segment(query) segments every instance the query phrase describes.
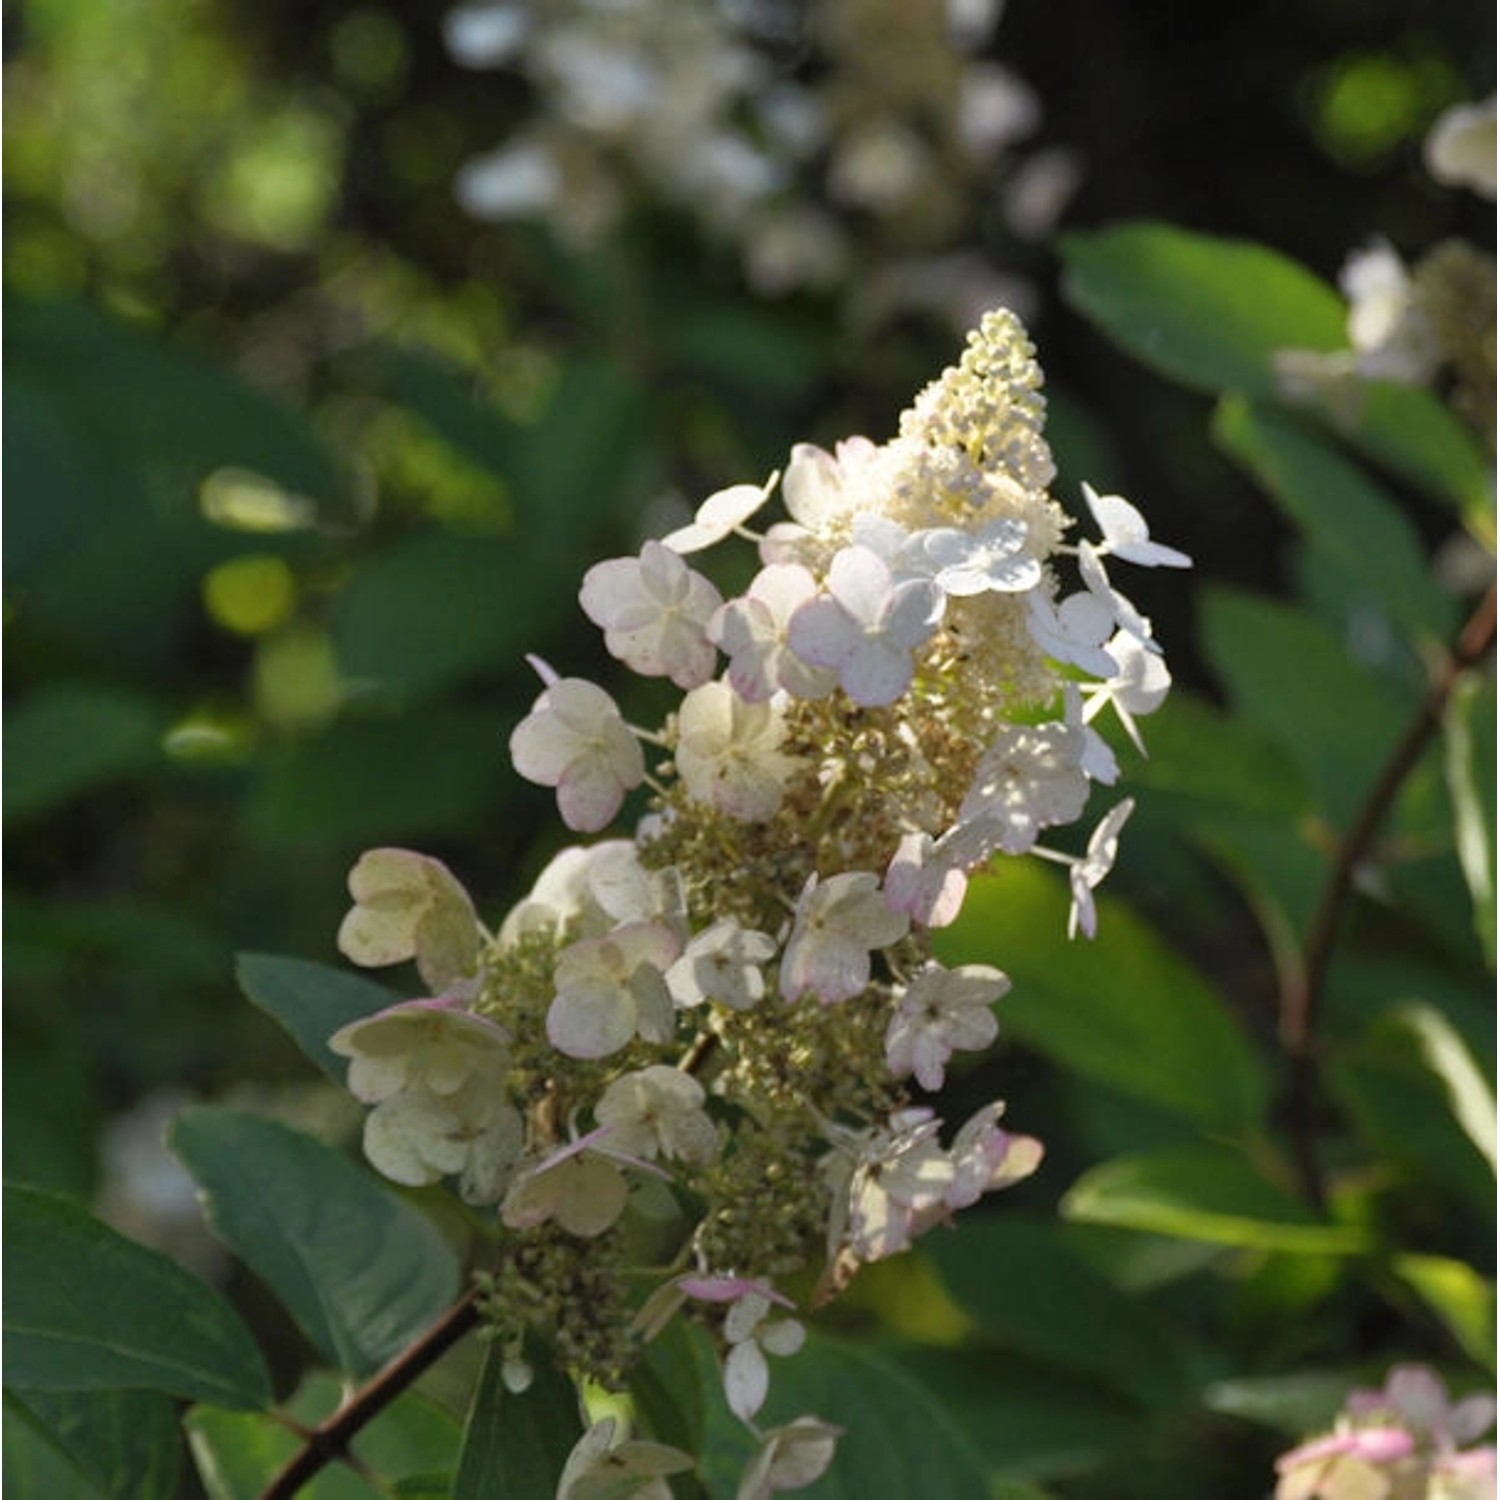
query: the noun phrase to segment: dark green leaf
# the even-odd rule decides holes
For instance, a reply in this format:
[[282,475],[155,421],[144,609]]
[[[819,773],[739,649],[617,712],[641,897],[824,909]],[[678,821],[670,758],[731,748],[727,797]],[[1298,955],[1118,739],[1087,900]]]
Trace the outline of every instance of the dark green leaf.
[[1455,603],[1435,583],[1419,535],[1393,498],[1353,463],[1288,419],[1239,397],[1222,401],[1215,415],[1214,435],[1255,477],[1311,541],[1399,625],[1420,636],[1446,638],[1454,623]]
[[1184,1376],[1169,1333],[1146,1306],[1117,1290],[1105,1278],[1073,1254],[1059,1224],[1005,1213],[966,1217],[958,1234],[928,1237],[923,1246],[935,1260],[952,1294],[986,1335],[1008,1350],[1093,1378],[1131,1400],[1162,1404],[1183,1395]]
[[1337,827],[1345,826],[1365,797],[1405,727],[1411,706],[1396,689],[1364,672],[1345,647],[1305,615],[1289,606],[1215,587],[1199,596],[1205,650],[1227,687],[1236,711],[1278,743],[1284,753],[1299,765],[1315,789],[1320,809]]
[[[811,1500],[927,1500],[940,1494],[946,1500],[984,1500],[988,1493],[985,1465],[968,1439],[931,1392],[896,1362],[862,1345],[811,1334],[798,1355],[775,1363],[769,1402],[758,1420],[766,1428],[810,1414],[843,1429],[831,1467],[822,1479],[802,1492]],[[753,1449],[744,1428],[729,1413],[720,1394],[709,1407],[709,1425],[701,1474],[715,1500],[731,1500]]]
[[7,1379],[21,1386],[45,1390],[143,1388],[243,1408],[262,1408],[271,1398],[263,1357],[242,1323],[217,1292],[164,1257],[109,1230],[72,1202],[31,1188],[7,1184],[4,1215],[6,1289],[5,1364]]
[[327,1038],[347,1023],[375,1013],[397,1002],[400,997],[365,977],[302,959],[260,953],[243,953],[237,958],[236,977],[246,996],[287,1030],[306,1055],[337,1083],[343,1086],[349,1061],[328,1050]]
[[1136,223],[1063,238],[1064,297],[1143,363],[1196,389],[1211,391],[1239,390],[1256,396],[1275,397],[1279,387],[1272,357],[1286,349],[1332,350],[1345,345],[1345,307],[1336,293],[1309,271],[1273,251],[1250,242],[1196,234],[1162,224]]
[[956,1349],[912,1346],[899,1351],[900,1363],[930,1390],[978,1453],[993,1480],[1060,1480],[1124,1462],[1120,1456],[1140,1442],[1143,1423],[1140,1407],[1091,1381],[1036,1362],[1002,1347],[987,1346]]
[[1444,770],[1455,823],[1454,844],[1472,901],[1475,927],[1492,970],[1495,962],[1497,906],[1494,874],[1496,855],[1496,691],[1493,679],[1482,685],[1470,678],[1456,689],[1444,721]]
[[507,1390],[501,1377],[504,1353],[497,1344],[489,1350],[468,1417],[452,1500],[500,1500],[504,1497],[552,1496],[568,1455],[583,1433],[578,1397],[571,1380],[544,1359],[537,1360],[532,1387],[518,1396]]
[[1211,1243],[1312,1254],[1357,1253],[1368,1248],[1367,1236],[1360,1229],[1327,1223],[1253,1169],[1242,1153],[1217,1146],[1193,1145],[1112,1160],[1088,1171],[1073,1185],[1063,1202],[1063,1213],[1077,1220],[1142,1229]]
[[358,1378],[373,1372],[438,1320],[459,1292],[459,1269],[452,1251],[430,1220],[340,1153],[295,1130],[268,1119],[222,1109],[190,1108],[178,1115],[168,1141],[202,1188],[208,1218],[216,1233],[278,1296],[310,1339],[340,1369]]
[[93,1483],[100,1494],[115,1500],[173,1500],[177,1496],[182,1454],[182,1442],[175,1404],[168,1396],[146,1391],[16,1391],[10,1393],[35,1424]]
[[79,1470],[36,1425],[28,1412],[7,1391],[3,1411],[3,1441],[0,1445],[0,1487],[7,1496],[41,1500],[107,1500],[102,1491]]
[[9,714],[4,745],[4,814],[7,819],[36,815],[100,786],[147,769],[160,762],[161,713],[149,699],[114,688],[95,688],[55,682],[27,699]]
[[1287,1375],[1251,1376],[1212,1382],[1206,1389],[1202,1399],[1207,1409],[1270,1427],[1295,1440],[1332,1426],[1351,1389],[1372,1383],[1368,1371],[1340,1370],[1336,1371],[1301,1371]]
[[505,725],[493,708],[447,703],[388,718],[348,718],[290,748],[286,756],[259,769],[245,817],[256,835],[267,842],[299,846],[316,839],[325,843],[367,844],[405,838],[426,839],[445,833],[465,835],[500,808],[519,783],[507,770]]
[[980,961],[995,964],[1011,976],[1014,989],[997,1005],[1002,1035],[1026,1041],[1068,1067],[1126,1093],[1177,1111],[1207,1127],[1232,1134],[1254,1132],[1265,1110],[1268,1085],[1261,1063],[1229,1012],[1196,972],[1125,908],[1106,899],[1099,904],[1099,938],[1069,942],[1066,935],[1067,883],[1037,864],[1006,860],[994,875],[973,881],[960,920],[936,936],[936,951],[946,964]]

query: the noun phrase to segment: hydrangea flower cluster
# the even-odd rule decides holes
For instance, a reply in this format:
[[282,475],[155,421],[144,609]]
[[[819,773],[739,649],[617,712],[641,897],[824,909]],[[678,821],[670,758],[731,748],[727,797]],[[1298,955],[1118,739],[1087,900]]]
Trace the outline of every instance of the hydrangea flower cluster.
[[1076,185],[1074,158],[1057,148],[1018,155],[1041,118],[1036,95],[1014,72],[975,56],[991,39],[1001,11],[999,0],[822,0],[800,7],[737,5],[717,0],[466,0],[445,18],[447,45],[460,65],[520,75],[531,88],[532,114],[495,149],[467,163],[456,183],[459,200],[476,218],[539,218],[580,244],[594,241],[619,221],[642,184],[710,233],[738,244],[750,281],[762,295],[850,286],[862,315],[876,318],[920,304],[967,325],[1006,288],[978,257],[943,251],[973,235],[973,203],[992,201],[997,180],[1005,185],[999,208],[1012,234],[1035,240],[1049,229]]
[[[386,1176],[414,1186],[454,1176],[466,1201],[498,1207],[502,1259],[488,1280],[488,1313],[521,1385],[527,1329],[545,1328],[563,1365],[616,1385],[641,1347],[677,1315],[709,1324],[720,1343],[727,1404],[758,1436],[743,1497],[801,1486],[826,1468],[837,1433],[814,1417],[764,1432],[755,1425],[775,1369],[804,1339],[796,1308],[834,1296],[853,1274],[1038,1168],[1041,1143],[1005,1128],[998,1100],[950,1130],[930,1103],[956,1057],[989,1047],[1008,978],[992,966],[937,963],[929,934],[957,917],[970,875],[998,856],[1040,855],[1068,869],[1074,929],[1095,933],[1094,890],[1112,865],[1130,800],[1113,803],[1078,856],[1040,842],[1083,814],[1094,784],[1114,785],[1119,768],[1094,721],[1111,708],[1132,738],[1171,685],[1149,623],[1114,585],[1109,566],[1187,567],[1123,497],[1083,491],[1098,537],[1065,541],[1072,523],[1052,496],[1040,372],[1020,321],[1004,309],[987,314],[960,362],[920,394],[890,441],[795,447],[778,486],[786,516],[753,530],[778,485],[735,485],[708,498],[689,525],[588,570],[579,598],[612,655],[638,675],[668,680],[683,696],[658,730],[634,727],[604,688],[537,663],[542,691],[509,740],[516,771],[555,792],[563,823],[581,835],[606,831],[634,794],[645,803],[633,835],[565,847],[492,933],[445,867],[409,850],[373,850],[355,866],[340,947],[357,964],[415,961],[431,994],[344,1027],[330,1044],[350,1059],[349,1088],[369,1105],[365,1151]],[[634,1464],[647,1494],[675,1460],[595,1429],[571,1468]],[[755,548],[760,565],[744,593],[728,598],[689,560],[734,538]]]
[[1333,1431],[1298,1446],[1278,1459],[1275,1500],[1494,1500],[1496,1489],[1496,1449],[1477,1441],[1495,1425],[1496,1402],[1485,1393],[1450,1402],[1443,1382],[1428,1366],[1403,1365],[1392,1368],[1382,1389],[1355,1391],[1350,1395]]

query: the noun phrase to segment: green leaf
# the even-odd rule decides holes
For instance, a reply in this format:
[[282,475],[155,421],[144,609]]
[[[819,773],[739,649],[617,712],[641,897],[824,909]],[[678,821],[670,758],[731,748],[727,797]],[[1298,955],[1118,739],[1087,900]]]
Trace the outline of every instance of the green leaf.
[[[929,1392],[975,1452],[991,1484],[1061,1480],[1121,1463],[1120,1455],[1138,1444],[1144,1423],[1141,1408],[1093,1382],[1034,1361],[1003,1346],[986,1345],[959,1349],[907,1346],[889,1351],[891,1360]],[[943,1493],[935,1488],[926,1492],[934,1500]]]
[[1237,389],[1251,395],[1275,397],[1279,383],[1272,362],[1281,349],[1333,350],[1345,345],[1345,306],[1334,291],[1301,265],[1251,242],[1196,234],[1162,224],[1132,223],[1092,233],[1063,237],[1063,297],[1142,363],[1193,388],[1214,392]]
[[[1405,1175],[1411,1188],[1428,1195],[1435,1190],[1452,1195],[1491,1223],[1495,1205],[1495,1175],[1480,1146],[1469,1136],[1456,1113],[1449,1082],[1424,1053],[1424,1041],[1414,1039],[1408,1003],[1382,1017],[1361,1036],[1330,1053],[1326,1074],[1329,1088],[1374,1152]],[[1493,1098],[1487,1081],[1470,1075],[1461,1081],[1464,1089]],[[1448,1049],[1458,1041],[1449,1027],[1441,1045]],[[1444,1067],[1459,1066],[1450,1055],[1443,1058]],[[1472,1098],[1464,1106],[1472,1112],[1479,1107]],[[1437,1013],[1417,1006],[1418,1015]]]
[[1496,1094],[1447,1018],[1432,1005],[1417,1004],[1405,1008],[1396,1016],[1399,1023],[1413,1035],[1419,1055],[1445,1088],[1456,1122],[1494,1173],[1497,1165]]
[[1016,860],[1003,863],[996,874],[973,881],[960,920],[934,936],[937,954],[946,964],[981,961],[995,964],[1011,976],[1014,987],[998,1005],[1001,1034],[1027,1042],[1068,1068],[1183,1115],[1208,1128],[1232,1134],[1255,1132],[1264,1114],[1269,1087],[1262,1064],[1223,1003],[1194,970],[1125,907],[1107,899],[1100,902],[1099,937],[1092,942],[1067,940],[1067,883],[1037,864]]
[[1444,769],[1455,820],[1455,846],[1473,904],[1475,926],[1492,969],[1495,963],[1497,910],[1494,872],[1496,853],[1496,694],[1493,680],[1481,685],[1471,676],[1458,684],[1444,719]]
[[1351,1389],[1370,1382],[1367,1371],[1342,1370],[1332,1371],[1317,1370],[1270,1376],[1244,1377],[1211,1382],[1203,1392],[1203,1403],[1208,1410],[1264,1425],[1294,1439],[1331,1427]]
[[14,1497],[43,1497],[47,1500],[107,1500],[104,1494],[37,1426],[27,1411],[7,1392],[4,1399],[3,1416],[3,1441],[0,1445],[0,1491]]
[[1370,382],[1361,386],[1358,405],[1351,419],[1334,398],[1323,415],[1331,429],[1388,471],[1420,487],[1426,494],[1457,508],[1476,535],[1494,540],[1495,493],[1493,460],[1489,458],[1475,436],[1434,391],[1387,382]]
[[451,1500],[489,1500],[494,1497],[552,1496],[567,1458],[583,1431],[578,1397],[571,1381],[546,1358],[537,1359],[532,1386],[520,1396],[507,1391],[501,1376],[505,1353],[497,1344],[490,1347],[469,1413]]
[[494,707],[435,702],[419,711],[385,718],[349,717],[289,747],[288,754],[258,768],[245,819],[258,839],[300,848],[309,842],[367,845],[405,839],[421,843],[441,834],[468,835],[475,824],[500,812],[519,781],[505,772],[505,727]]
[[1416,698],[1365,672],[1341,643],[1303,613],[1286,605],[1219,587],[1206,589],[1199,595],[1204,650],[1226,686],[1235,710],[1273,739],[1302,770],[1315,790],[1318,806],[1338,828],[1348,825],[1404,730]]
[[220,1109],[186,1108],[169,1132],[169,1144],[201,1186],[209,1221],[217,1234],[277,1295],[315,1346],[344,1371],[361,1378],[381,1366],[439,1319],[458,1296],[460,1276],[456,1258],[431,1221],[338,1152],[295,1130],[262,1117]]
[[[823,1478],[802,1492],[811,1500],[927,1500],[940,1494],[946,1500],[987,1500],[987,1475],[981,1457],[933,1394],[899,1364],[861,1344],[812,1334],[796,1357],[776,1362],[768,1404],[757,1420],[764,1429],[812,1414],[843,1429],[831,1467]],[[720,1393],[711,1406],[700,1473],[714,1500],[731,1500],[754,1448],[744,1428],[729,1412]]]
[[1405,1254],[1394,1256],[1390,1269],[1422,1298],[1446,1327],[1466,1355],[1493,1373],[1496,1368],[1496,1284],[1463,1262],[1447,1257],[1423,1254]]
[[234,1312],[217,1292],[164,1257],[109,1230],[72,1202],[29,1187],[6,1185],[4,1196],[6,1294],[4,1356],[7,1379],[20,1386],[45,1390],[144,1388],[240,1408],[263,1408],[270,1399],[269,1380],[261,1353]]
[[99,1494],[121,1500],[173,1500],[177,1496],[183,1446],[175,1404],[168,1396],[146,1391],[13,1391],[9,1394],[37,1428],[91,1480]]
[[[302,1445],[287,1421],[311,1430],[337,1410],[345,1394],[341,1382],[326,1372],[315,1371],[302,1383],[282,1413],[241,1414],[204,1406],[194,1407],[184,1418],[190,1449],[209,1500],[257,1500]],[[436,1479],[439,1494],[446,1497],[451,1486],[451,1465],[458,1446],[458,1424],[450,1414],[417,1392],[407,1391],[378,1414],[352,1441],[353,1456],[376,1478],[369,1482],[343,1463],[331,1462],[298,1492],[299,1500],[381,1500],[391,1493],[422,1495]]]
[[[432,693],[481,672],[517,667],[555,621],[571,616],[577,588],[565,588],[555,566],[542,565],[511,538],[475,537],[432,531],[402,539],[363,565],[334,600],[331,629],[343,674],[352,679],[412,694]],[[504,748],[497,735],[494,759],[499,766]]]
[[1370,1248],[1362,1230],[1328,1223],[1255,1171],[1241,1152],[1210,1145],[1192,1145],[1111,1160],[1086,1172],[1068,1192],[1061,1207],[1066,1216],[1077,1220],[1141,1229],[1212,1243],[1311,1254],[1355,1254]]
[[967,1217],[959,1234],[930,1237],[923,1245],[935,1260],[952,1294],[985,1334],[1010,1351],[1093,1378],[1134,1402],[1166,1403],[1184,1394],[1184,1373],[1170,1333],[1143,1303],[1123,1294],[1072,1252],[1059,1224],[1010,1213]]
[[1455,603],[1435,582],[1419,534],[1392,497],[1358,467],[1286,417],[1236,396],[1219,403],[1214,420],[1214,436],[1258,481],[1301,531],[1388,613],[1390,618],[1417,636],[1446,638],[1454,625]]
[[71,683],[53,683],[24,700],[8,717],[4,748],[4,818],[37,816],[98,787],[151,768],[161,761],[159,741],[164,724],[159,710],[149,699],[117,688],[93,688]]
[[275,1019],[293,1038],[307,1056],[342,1087],[349,1061],[327,1049],[327,1039],[345,1024],[377,1012],[397,1002],[400,997],[367,978],[306,960],[260,953],[239,954],[235,972],[241,988],[252,1003]]

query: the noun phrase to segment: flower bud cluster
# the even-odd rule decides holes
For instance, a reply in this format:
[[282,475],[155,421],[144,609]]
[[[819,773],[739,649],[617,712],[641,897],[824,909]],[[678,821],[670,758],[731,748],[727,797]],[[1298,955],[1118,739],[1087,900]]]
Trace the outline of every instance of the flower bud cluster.
[[1392,1368],[1382,1389],[1351,1392],[1332,1432],[1299,1445],[1278,1459],[1275,1500],[1494,1500],[1496,1481],[1496,1448],[1477,1441],[1494,1426],[1496,1411],[1494,1399],[1483,1393],[1450,1403],[1443,1381],[1426,1365],[1403,1365]]
[[[355,867],[341,948],[359,964],[415,960],[435,994],[342,1028],[331,1044],[351,1060],[349,1087],[370,1105],[365,1150],[387,1176],[414,1185],[453,1175],[468,1202],[497,1205],[505,1256],[489,1311],[519,1373],[526,1323],[545,1325],[558,1348],[605,1351],[584,1374],[618,1381],[620,1341],[589,1327],[600,1311],[528,1279],[527,1266],[574,1285],[560,1259],[614,1267],[644,1292],[622,1331],[643,1342],[681,1311],[718,1330],[728,1403],[761,1441],[749,1494],[810,1482],[832,1454],[832,1430],[817,1422],[762,1433],[755,1425],[777,1359],[801,1346],[801,1323],[770,1310],[834,1295],[861,1266],[902,1251],[927,1229],[1038,1168],[1041,1144],[1004,1128],[998,1101],[950,1131],[921,1097],[941,1090],[954,1056],[988,1048],[1008,978],[987,964],[949,968],[933,959],[929,933],[957,917],[970,875],[998,855],[1038,854],[1068,867],[1074,927],[1094,935],[1093,891],[1111,867],[1130,801],[1114,804],[1079,857],[1038,842],[1083,814],[1093,784],[1113,785],[1119,768],[1093,721],[1111,707],[1133,739],[1171,684],[1148,622],[1112,583],[1105,561],[1183,568],[1189,559],[1152,539],[1139,512],[1120,496],[1084,493],[1100,538],[1064,543],[1070,521],[1046,489],[1053,477],[1034,353],[1013,314],[988,313],[959,364],[922,393],[890,442],[795,447],[779,486],[785,517],[753,531],[777,484],[735,486],[708,498],[689,525],[588,571],[579,597],[611,654],[638,675],[669,680],[683,697],[657,731],[632,726],[604,688],[536,663],[544,687],[509,742],[520,775],[555,790],[562,821],[579,834],[605,831],[639,787],[649,801],[633,835],[566,847],[492,933],[442,865],[406,850],[374,850]],[[728,598],[688,560],[736,536],[756,547],[761,565],[744,593]],[[596,1432],[579,1465],[613,1451]]]

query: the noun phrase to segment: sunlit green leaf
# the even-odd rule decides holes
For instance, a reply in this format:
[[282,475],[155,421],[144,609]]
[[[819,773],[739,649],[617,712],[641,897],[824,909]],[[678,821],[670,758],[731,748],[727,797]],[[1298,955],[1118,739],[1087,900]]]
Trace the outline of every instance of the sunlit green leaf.
[[1463,1262],[1444,1256],[1409,1253],[1392,1258],[1392,1271],[1412,1288],[1435,1313],[1465,1353],[1478,1364],[1494,1371],[1496,1367],[1496,1290],[1494,1282]]
[[[94,1484],[100,1494],[116,1500],[175,1500],[183,1455],[176,1405],[168,1396],[148,1391],[13,1391],[9,1394],[35,1425]],[[18,1487],[14,1494],[49,1494],[53,1491]]]
[[401,997],[361,975],[305,960],[268,954],[246,953],[238,956],[235,974],[245,995],[286,1029],[308,1057],[339,1085],[343,1084],[349,1061],[327,1049],[327,1039],[345,1024],[384,1009]]
[[315,1346],[343,1370],[356,1377],[369,1374],[436,1322],[454,1301],[459,1291],[459,1267],[444,1238],[427,1218],[338,1152],[273,1120],[223,1109],[189,1108],[177,1116],[168,1141],[201,1186],[210,1223],[218,1234],[282,1301]]
[[235,1313],[216,1291],[163,1256],[110,1231],[74,1203],[31,1188],[6,1185],[4,1219],[6,1284],[4,1354],[7,1381],[27,1388],[89,1390],[137,1387],[238,1407],[262,1408],[270,1399],[269,1382],[261,1354]]
[[1458,686],[1444,720],[1444,769],[1455,820],[1455,847],[1472,898],[1475,926],[1492,968],[1495,962],[1497,909],[1494,873],[1496,853],[1496,700],[1493,680],[1482,686],[1471,679]]
[[973,881],[960,919],[934,937],[944,963],[983,961],[996,965],[1012,977],[1013,989],[997,1006],[1002,1036],[1025,1041],[1066,1066],[1126,1093],[1174,1110],[1210,1128],[1232,1133],[1254,1131],[1266,1105],[1268,1083],[1259,1059],[1226,1007],[1198,974],[1125,907],[1106,898],[1099,906],[1099,937],[1092,942],[1067,940],[1067,883],[1041,866],[1017,860],[1003,862],[993,876]]
[[[342,1383],[327,1372],[314,1372],[304,1380],[281,1413],[236,1413],[205,1406],[194,1407],[184,1419],[190,1450],[210,1500],[256,1500],[303,1444],[284,1418],[311,1430],[331,1415],[345,1399]],[[458,1446],[458,1423],[448,1412],[415,1391],[407,1391],[378,1413],[352,1440],[353,1455],[376,1479],[368,1481],[342,1462],[331,1461],[298,1492],[299,1500],[374,1500],[392,1493],[424,1495],[434,1479],[440,1482],[439,1494],[446,1496],[451,1485],[451,1465]]]
[[1420,1055],[1445,1088],[1457,1123],[1494,1172],[1497,1165],[1496,1094],[1446,1017],[1432,1005],[1418,1005],[1407,1006],[1396,1019],[1414,1035]]
[[1196,389],[1274,396],[1279,387],[1272,356],[1284,349],[1330,350],[1344,346],[1345,307],[1335,292],[1305,268],[1269,249],[1246,241],[1210,237],[1161,224],[1135,223],[1063,238],[1064,296],[1143,363]]
[[571,1381],[544,1359],[536,1362],[534,1380],[527,1391],[517,1396],[506,1389],[501,1374],[505,1355],[498,1343],[491,1347],[468,1415],[452,1500],[489,1500],[489,1496],[551,1496],[555,1491],[567,1456],[583,1433],[578,1397]]
[[1241,1152],[1208,1145],[1193,1145],[1109,1161],[1084,1173],[1062,1202],[1065,1215],[1080,1220],[1149,1230],[1212,1243],[1313,1254],[1353,1254],[1369,1247],[1362,1230],[1328,1223],[1255,1171]]

